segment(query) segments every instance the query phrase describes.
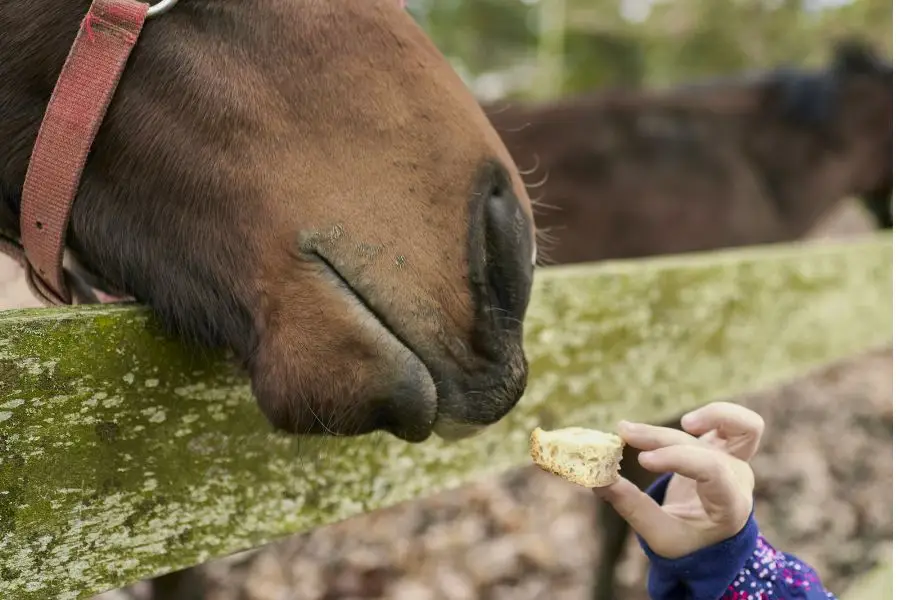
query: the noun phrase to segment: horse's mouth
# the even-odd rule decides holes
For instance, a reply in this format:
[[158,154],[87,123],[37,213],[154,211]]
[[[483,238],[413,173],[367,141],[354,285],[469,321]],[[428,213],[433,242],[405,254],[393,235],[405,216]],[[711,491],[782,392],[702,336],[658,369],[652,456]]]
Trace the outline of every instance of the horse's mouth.
[[[370,319],[386,334],[402,347],[410,360],[420,364],[422,372],[427,372],[432,387],[435,391],[435,398],[416,398],[411,401],[433,404],[432,410],[426,411],[427,417],[419,410],[404,411],[405,420],[402,426],[388,428],[391,433],[408,442],[420,442],[426,440],[431,434],[438,420],[437,387],[432,369],[415,348],[396,328],[391,326],[387,319],[351,282],[331,260],[315,250],[307,255],[321,266],[326,275],[354,308],[358,311],[363,319]],[[414,422],[408,422],[409,413],[421,415]]]
[[389,414],[376,419],[377,423],[358,432],[383,429],[408,442],[422,442],[434,434],[446,441],[456,441],[476,435],[511,410],[521,393],[513,394],[510,390],[524,380],[524,367],[516,369],[516,348],[511,346],[501,362],[491,364],[487,371],[476,371],[474,376],[453,364],[454,358],[444,355],[448,362],[442,362],[441,353],[433,353],[413,343],[394,322],[398,317],[378,308],[378,292],[356,282],[354,277],[324,253],[312,250],[305,252],[306,258],[319,265],[322,273],[339,291],[353,311],[353,315],[362,326],[382,339],[382,349],[401,358],[400,362],[386,360],[384,365],[393,364],[389,378],[395,380],[398,375],[404,382],[397,385],[392,398],[370,399],[390,406]]

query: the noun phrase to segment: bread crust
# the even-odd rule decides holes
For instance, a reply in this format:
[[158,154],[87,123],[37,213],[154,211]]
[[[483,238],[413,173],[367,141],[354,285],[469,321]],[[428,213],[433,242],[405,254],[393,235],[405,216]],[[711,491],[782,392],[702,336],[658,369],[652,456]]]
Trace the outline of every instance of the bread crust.
[[[572,467],[572,461],[567,461],[560,459],[549,459],[542,455],[541,433],[551,433],[538,427],[531,432],[530,439],[530,453],[532,460],[539,468],[578,485],[589,488],[605,487],[614,483],[620,479],[619,472],[625,442],[616,434],[605,434],[612,439],[617,441],[617,445],[607,444],[602,445],[605,454],[610,464],[593,478],[588,478],[584,474],[580,475]],[[593,448],[600,448],[601,446],[588,444]]]

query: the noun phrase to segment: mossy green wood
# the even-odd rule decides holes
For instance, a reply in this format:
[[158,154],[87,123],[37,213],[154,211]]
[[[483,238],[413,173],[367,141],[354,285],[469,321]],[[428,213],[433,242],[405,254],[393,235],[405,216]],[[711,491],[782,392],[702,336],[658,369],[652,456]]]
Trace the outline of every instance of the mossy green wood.
[[616,419],[659,420],[706,401],[771,384],[828,361],[891,342],[892,244],[888,235],[842,245],[795,245],[540,270],[525,332],[532,373],[526,397],[508,417],[479,437],[454,445],[435,440],[412,446],[380,434],[354,439],[299,439],[273,435],[254,404],[245,378],[217,354],[192,351],[162,335],[144,310],[125,306],[0,312],[0,599],[78,598],[233,552],[528,463],[527,438],[533,426],[555,427],[573,424],[609,428]]

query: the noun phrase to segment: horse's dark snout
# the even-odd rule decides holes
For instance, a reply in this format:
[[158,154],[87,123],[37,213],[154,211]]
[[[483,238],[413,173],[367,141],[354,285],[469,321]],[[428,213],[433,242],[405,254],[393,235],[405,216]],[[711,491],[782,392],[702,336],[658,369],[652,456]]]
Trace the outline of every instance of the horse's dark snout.
[[438,382],[441,400],[434,432],[446,439],[457,439],[468,436],[499,420],[515,406],[524,393],[528,375],[528,366],[523,347],[523,328],[534,276],[535,239],[533,220],[501,169],[499,175],[473,202],[469,233],[469,279],[474,311],[469,350],[465,355],[457,356],[459,363],[456,369],[439,373]]
[[527,306],[533,276],[532,251],[533,242],[529,231],[530,227],[518,200],[509,193],[488,199],[486,215],[486,230],[487,278],[491,309],[499,312],[498,326],[505,327],[523,320]]
[[533,278],[534,239],[532,222],[525,213],[519,200],[506,181],[491,186],[491,193],[480,203],[471,232],[475,243],[471,244],[470,261],[470,276],[476,307],[476,334],[488,346],[486,354],[491,354],[492,340],[497,341],[496,336],[520,330],[528,304]]

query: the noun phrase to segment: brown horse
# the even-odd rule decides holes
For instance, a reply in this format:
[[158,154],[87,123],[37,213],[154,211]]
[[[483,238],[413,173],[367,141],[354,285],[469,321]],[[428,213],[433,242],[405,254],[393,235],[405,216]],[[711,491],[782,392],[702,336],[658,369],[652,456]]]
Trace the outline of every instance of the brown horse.
[[[259,406],[274,427],[285,432],[350,435],[385,429],[408,441],[423,441],[433,432],[446,438],[463,437],[502,418],[520,399],[528,377],[521,332],[533,278],[535,243],[533,219],[525,187],[506,149],[468,89],[397,0],[218,0],[181,0],[171,10],[146,22],[88,157],[68,228],[67,247],[94,287],[147,304],[168,328],[189,341],[229,348],[248,371]],[[4,0],[0,7],[0,229],[7,237],[18,238],[22,185],[42,117],[90,0]]]
[[547,262],[566,263],[667,254],[792,240],[805,235],[824,214],[847,196],[861,196],[881,227],[891,227],[892,160],[891,141],[892,68],[862,44],[842,43],[829,67],[819,71],[778,70],[750,77],[708,82],[661,91],[622,90],[601,92],[540,105],[495,104],[484,107],[520,169],[540,182],[536,219],[539,230],[548,230],[554,239],[545,250]]
[[[666,91],[621,91],[603,92],[535,106],[496,104],[485,108],[520,168],[540,181],[535,219],[539,230],[549,229],[554,239],[541,249],[547,263],[564,263],[665,254],[792,240],[805,236],[826,213],[847,196],[861,196],[880,228],[892,228],[892,67],[862,43],[844,42],[837,46],[832,64],[818,71],[779,70],[749,77],[683,86]],[[597,514],[602,556],[594,596],[599,600],[612,600],[615,567],[627,536],[627,524],[603,502]],[[649,485],[654,477],[638,465],[635,452],[627,448],[622,472],[641,486]]]

